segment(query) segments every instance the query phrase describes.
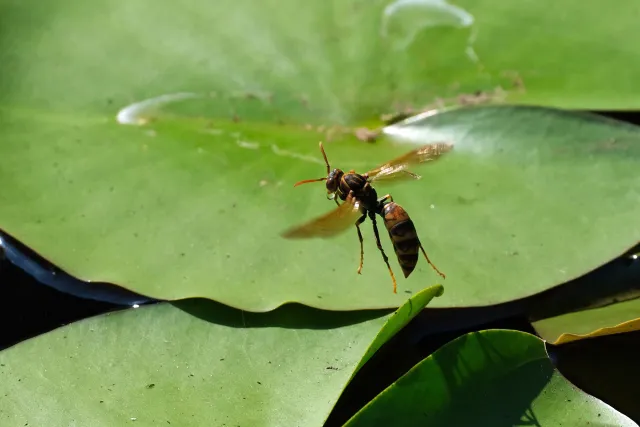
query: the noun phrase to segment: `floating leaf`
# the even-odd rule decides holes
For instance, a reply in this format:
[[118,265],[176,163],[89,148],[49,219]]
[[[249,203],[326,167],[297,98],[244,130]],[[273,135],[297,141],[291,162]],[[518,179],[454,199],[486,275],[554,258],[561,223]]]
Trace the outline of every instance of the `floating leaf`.
[[[326,173],[316,143],[324,139],[332,165],[364,171],[403,153],[409,146],[381,139],[374,144],[361,143],[353,133],[384,114],[434,108],[438,97],[465,104],[504,99],[575,107],[626,107],[637,104],[635,69],[640,57],[627,41],[636,31],[637,17],[623,7],[604,10],[572,0],[552,10],[535,0],[511,5],[451,4],[445,1],[312,1],[303,7],[289,0],[276,4],[252,0],[206,2],[202,0],[160,7],[150,1],[97,1],[88,6],[68,0],[43,5],[17,1],[4,6],[1,16],[0,63],[4,64],[0,95],[0,227],[69,273],[84,280],[111,282],[151,297],[173,299],[200,296],[252,311],[266,311],[288,301],[337,310],[399,306],[405,296],[439,280],[422,259],[410,279],[400,279],[399,295],[394,295],[369,225],[365,224],[365,264],[362,276],[356,275],[359,252],[355,231],[330,241],[288,242],[279,237],[282,230],[331,208],[320,185],[291,189],[294,182]],[[414,172],[424,175],[420,182],[377,190],[391,193],[410,213],[428,253],[454,290],[438,303],[445,306],[484,305],[529,295],[588,271],[622,252],[638,234],[638,181],[637,128],[554,111],[491,108],[446,113],[412,125],[422,143],[438,134],[458,144],[450,156]],[[382,229],[385,249],[399,274],[389,240]],[[567,251],[567,240],[582,251]],[[555,31],[537,31],[542,24]]]
[[[398,306],[405,291],[416,291],[438,278],[423,259],[409,279],[399,278],[399,295],[393,295],[390,279],[376,247],[369,223],[364,223],[365,257],[363,275],[356,274],[360,249],[355,230],[329,240],[290,241],[279,236],[284,229],[334,208],[321,185],[292,188],[295,181],[323,175],[324,169],[316,141],[301,131],[282,132],[283,138],[270,143],[267,131],[245,128],[241,136],[233,137],[230,124],[218,137],[206,133],[205,122],[169,120],[155,124],[155,137],[147,136],[144,129],[88,124],[80,127],[79,134],[96,136],[78,143],[67,135],[56,141],[33,138],[33,128],[17,118],[7,127],[14,130],[22,122],[23,132],[0,145],[11,158],[4,166],[0,223],[22,240],[68,271],[83,278],[120,284],[152,297],[171,299],[187,296],[203,296],[246,309],[263,311],[289,301],[338,310]],[[326,145],[332,166],[367,170],[420,144],[445,139],[454,142],[454,149],[439,160],[412,170],[422,175],[422,180],[395,186],[378,185],[380,194],[389,191],[407,209],[433,262],[444,272],[451,290],[438,306],[488,305],[530,295],[581,275],[622,253],[637,242],[640,231],[636,218],[640,215],[640,133],[636,127],[594,117],[536,108],[488,107],[452,111],[407,124],[386,128],[390,140],[366,148],[359,142]],[[39,126],[37,132],[55,132],[56,124]],[[245,149],[237,141],[253,141],[259,149]],[[383,245],[393,258],[391,245],[383,230]],[[21,164],[40,164],[36,172],[24,169]],[[66,153],[56,161],[52,159],[58,149]],[[567,251],[567,241],[581,251]],[[108,165],[121,164],[118,174]],[[392,265],[399,272],[395,258]]]
[[533,323],[534,328],[541,337],[554,344],[563,344],[577,340],[640,330],[640,298],[609,305],[604,307],[565,314]]
[[[275,311],[261,314],[245,313],[205,300],[191,300],[147,306],[81,321],[19,344],[0,353],[0,396],[0,425],[82,425],[105,426],[123,425],[134,419],[139,426],[176,425],[252,425],[277,426],[290,425],[321,426],[345,386],[353,375],[385,341],[389,339],[433,298],[442,292],[441,285],[424,290],[409,300],[393,315],[376,312],[333,313],[314,310],[299,305],[282,307]],[[32,356],[46,353],[46,358]]]
[[442,296],[443,292],[443,288],[440,284],[426,289],[420,292],[411,298],[394,313],[385,324],[370,346],[358,367],[358,369],[386,342],[393,336],[403,328],[436,297]]
[[401,425],[408,426],[517,425],[555,425],[638,426],[634,422],[598,399],[586,394],[569,383],[556,371],[546,355],[544,343],[535,336],[515,331],[499,330],[488,330],[462,336],[436,351],[380,394],[349,421],[344,427]]

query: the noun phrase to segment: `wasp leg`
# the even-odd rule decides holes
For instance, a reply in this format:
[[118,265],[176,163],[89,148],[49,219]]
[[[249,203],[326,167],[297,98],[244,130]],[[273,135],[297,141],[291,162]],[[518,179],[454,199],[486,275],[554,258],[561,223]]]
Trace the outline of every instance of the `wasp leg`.
[[426,260],[429,264],[442,278],[446,278],[445,274],[442,273],[430,260],[421,244],[420,243],[420,248],[426,259]]
[[395,277],[393,272],[388,261],[388,258],[385,253],[382,247],[377,226],[376,219],[373,213],[370,217],[372,221],[375,236],[378,249],[379,249],[382,255],[383,259],[387,266],[393,283],[393,292],[397,294],[397,285]]
[[357,273],[360,274],[363,267],[363,258],[364,254],[363,243],[363,237],[360,228],[360,224],[361,224],[366,220],[367,214],[365,213],[357,220],[355,224],[356,226],[360,244],[361,249],[360,254],[360,261]]

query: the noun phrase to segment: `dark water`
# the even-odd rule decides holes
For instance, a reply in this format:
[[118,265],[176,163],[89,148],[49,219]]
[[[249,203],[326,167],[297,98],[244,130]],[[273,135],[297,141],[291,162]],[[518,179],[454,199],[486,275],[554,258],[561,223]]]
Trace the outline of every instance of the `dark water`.
[[104,283],[86,283],[71,276],[54,266],[8,235],[0,231],[0,350],[19,342],[81,319],[132,306],[153,303],[154,300],[134,293],[115,285]]

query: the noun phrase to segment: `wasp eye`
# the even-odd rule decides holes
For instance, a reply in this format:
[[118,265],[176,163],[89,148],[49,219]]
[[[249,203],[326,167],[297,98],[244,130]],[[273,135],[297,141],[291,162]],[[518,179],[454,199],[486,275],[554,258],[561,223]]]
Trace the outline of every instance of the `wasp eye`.
[[336,191],[337,187],[337,184],[335,179],[333,177],[332,179],[328,179],[326,183],[327,190],[332,193]]

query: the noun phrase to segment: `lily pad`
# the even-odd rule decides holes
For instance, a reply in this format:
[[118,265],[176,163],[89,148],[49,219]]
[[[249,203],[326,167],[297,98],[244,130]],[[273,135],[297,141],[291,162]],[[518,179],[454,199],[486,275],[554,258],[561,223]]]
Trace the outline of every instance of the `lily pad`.
[[633,421],[601,401],[583,392],[571,384],[556,371],[546,354],[544,343],[535,336],[515,331],[499,330],[487,330],[462,336],[436,351],[375,398],[348,422],[344,427],[401,425],[406,426],[500,425],[555,425],[638,426]]
[[[423,259],[409,279],[399,278],[399,294],[393,295],[390,278],[375,244],[370,224],[364,223],[365,255],[363,275],[356,274],[360,249],[355,230],[330,240],[290,241],[279,236],[286,228],[332,209],[321,183],[295,188],[291,185],[301,179],[322,176],[325,171],[315,136],[290,128],[274,141],[265,128],[245,126],[241,134],[234,134],[234,123],[219,127],[221,134],[207,134],[206,120],[166,119],[153,124],[154,136],[146,135],[147,129],[87,121],[76,128],[80,143],[69,134],[44,144],[46,134],[60,129],[56,123],[44,123],[36,130],[42,137],[33,139],[34,131],[23,118],[16,116],[3,127],[13,136],[0,145],[10,159],[3,166],[0,223],[22,241],[35,248],[60,267],[82,278],[115,283],[163,300],[198,295],[248,310],[265,311],[288,301],[337,310],[398,306],[405,291],[417,291],[438,278]],[[530,295],[581,275],[622,254],[640,238],[640,133],[637,127],[588,115],[528,107],[481,107],[456,110],[386,128],[388,138],[368,147],[357,141],[326,144],[332,166],[366,170],[422,144],[445,139],[453,142],[455,148],[437,161],[414,170],[424,178],[404,185],[378,186],[379,193],[389,192],[407,209],[433,262],[447,275],[446,283],[452,290],[437,306],[488,305]],[[383,247],[394,257],[388,237],[383,234]],[[36,173],[23,169],[23,164],[39,165]],[[247,149],[240,142],[257,144]],[[581,250],[568,250],[567,242]],[[65,155],[52,160],[61,149]]]
[[[276,311],[261,314],[245,313],[205,300],[188,300],[172,304],[166,303],[115,313],[81,321],[19,344],[0,353],[0,396],[0,425],[85,425],[106,426],[123,425],[135,420],[137,425],[254,425],[275,426],[292,425],[321,426],[349,380],[377,349],[433,298],[442,292],[442,287],[436,286],[425,290],[411,299],[393,315],[376,312],[333,313],[314,310],[299,305],[282,307]],[[45,352],[48,357],[31,357]]]
[[635,331],[640,330],[640,297],[629,301],[625,301],[599,308],[570,313],[538,321],[532,324],[538,334],[543,338],[554,344],[563,344],[574,341],[601,336]]
[[[423,259],[409,280],[400,279],[400,294],[394,295],[369,225],[365,224],[365,264],[362,276],[355,273],[359,252],[355,231],[329,241],[289,242],[279,237],[282,230],[330,209],[321,186],[291,189],[294,182],[326,173],[316,143],[324,139],[332,165],[365,170],[405,152],[412,145],[385,139],[366,145],[353,135],[355,125],[378,121],[378,115],[432,104],[435,99],[488,89],[520,78],[502,75],[512,69],[524,79],[512,92],[518,100],[552,104],[628,106],[638,79],[628,78],[640,56],[624,41],[637,20],[623,8],[605,11],[617,31],[602,23],[603,12],[572,0],[553,12],[534,0],[514,6],[452,5],[444,1],[404,2],[314,1],[301,8],[296,2],[218,1],[189,0],[188,4],[158,6],[150,1],[97,1],[88,6],[69,0],[49,4],[14,2],[2,8],[0,54],[4,77],[0,87],[0,227],[65,271],[83,280],[109,282],[160,300],[202,296],[247,310],[266,311],[290,300],[333,310],[397,307],[408,294],[438,281]],[[586,272],[622,252],[637,235],[637,194],[638,129],[556,111],[488,108],[447,112],[411,125],[422,143],[442,135],[456,143],[455,151],[435,165],[419,169],[423,181],[387,189],[408,210],[429,253],[455,289],[438,303],[445,306],[484,305],[529,295]],[[604,42],[627,46],[601,61]],[[535,17],[544,17],[557,30],[552,34],[533,29],[545,23]],[[538,43],[522,41],[523,28],[532,28]],[[559,57],[567,66],[564,78],[555,65]],[[393,258],[391,244],[383,233],[385,251]],[[584,249],[569,252],[566,241]]]

